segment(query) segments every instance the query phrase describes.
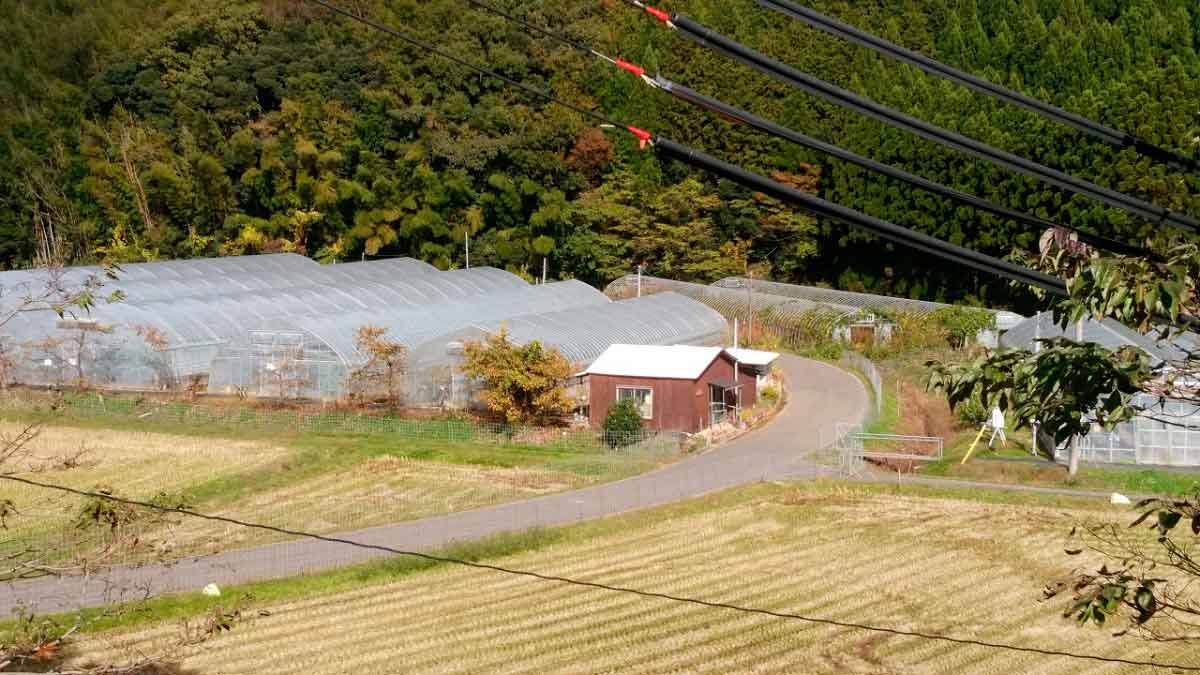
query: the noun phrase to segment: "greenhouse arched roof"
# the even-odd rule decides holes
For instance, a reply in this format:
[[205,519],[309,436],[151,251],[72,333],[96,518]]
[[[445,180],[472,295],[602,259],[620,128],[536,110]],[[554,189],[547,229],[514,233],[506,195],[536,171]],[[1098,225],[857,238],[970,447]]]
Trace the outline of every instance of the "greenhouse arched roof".
[[[1143,335],[1119,322],[1110,318],[1099,321],[1089,318],[1083,320],[1083,341],[1096,344],[1114,352],[1123,347],[1133,347],[1144,352],[1156,362],[1172,361],[1182,357],[1180,347],[1158,340],[1154,336]],[[1007,348],[1033,350],[1037,340],[1064,337],[1074,340],[1077,334],[1073,324],[1065,331],[1054,319],[1052,312],[1046,311],[1021,322],[1001,336],[1000,345]]]
[[946,304],[919,300],[854,292],[818,287],[797,285],[737,277],[728,277],[713,283],[716,287],[732,289],[741,289],[744,293],[748,286],[752,293],[763,293],[806,300],[812,302],[849,308],[855,310],[887,313],[891,312],[911,314],[923,316],[951,306]]
[[722,343],[728,323],[718,312],[679,294],[667,292],[597,306],[521,316],[505,321],[481,321],[459,331],[433,339],[413,350],[411,359],[419,367],[445,360],[448,350],[453,351],[453,345],[464,340],[479,339],[504,327],[513,341],[522,344],[535,340],[558,348],[570,362],[576,365],[590,363],[612,344],[687,344],[716,345]]
[[[93,276],[103,282],[102,295],[121,290],[125,297],[123,304],[187,297],[214,297],[241,291],[258,291],[315,283],[330,283],[343,279],[366,279],[397,275],[406,278],[439,272],[432,265],[409,258],[401,258],[329,265],[323,265],[297,254],[260,255],[126,264],[115,271],[116,279],[107,278],[100,267],[75,267],[56,270],[64,287],[80,286]],[[46,288],[53,272],[44,269],[0,272],[0,289],[6,290],[11,302],[31,293],[36,294]]]
[[440,335],[455,331],[477,322],[509,320],[529,314],[536,314],[572,308],[595,308],[610,304],[610,300],[597,290],[579,281],[571,280],[534,286],[522,283],[523,287],[506,289],[500,292],[461,298],[453,302],[418,308],[400,306],[378,307],[333,317],[317,316],[299,317],[271,327],[276,330],[291,329],[307,332],[326,345],[339,359],[348,364],[357,362],[361,357],[357,354],[356,337],[359,328],[366,325],[378,326],[387,330],[385,338],[410,346]]
[[[862,312],[859,308],[761,292],[748,293],[744,290],[643,276],[641,280],[644,295],[670,291],[681,294],[710,306],[726,317],[746,319],[749,315],[748,309],[752,307],[755,319],[763,319],[769,317],[807,328],[823,330]],[[627,297],[636,290],[637,280],[636,275],[629,275],[611,283],[605,291],[612,297]]]

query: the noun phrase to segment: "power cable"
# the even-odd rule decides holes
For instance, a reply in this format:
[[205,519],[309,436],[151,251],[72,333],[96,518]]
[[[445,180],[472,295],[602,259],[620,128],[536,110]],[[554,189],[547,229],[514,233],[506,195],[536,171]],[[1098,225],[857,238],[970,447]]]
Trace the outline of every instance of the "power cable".
[[900,112],[836,86],[771,58],[721,34],[685,16],[677,14],[669,15],[635,0],[627,0],[703,47],[742,63],[752,68],[845,109],[874,118],[888,125],[1068,191],[1083,195],[1123,210],[1153,223],[1172,225],[1191,232],[1200,231],[1200,220],[1095,184],[1015,155]]
[[[748,172],[742,172],[772,185],[771,193],[780,189],[792,203],[807,203],[809,210],[819,213],[828,213],[834,218],[874,232],[887,233],[888,238],[931,254],[1006,278],[1035,286],[1056,295],[1066,296],[1065,283],[1058,279],[987,255],[966,249],[816,198]],[[602,121],[609,126],[622,126],[637,137],[642,148],[655,142],[650,133],[636,127],[623,125],[602,114],[563,101],[550,94],[506,77],[492,70],[471,63],[385,25],[336,6],[324,0],[308,0],[342,16],[376,29],[485,75],[496,77],[530,94]],[[622,69],[639,74],[645,80],[651,81],[638,66],[614,59],[608,59]],[[683,148],[692,157],[708,157],[702,153],[672,142],[673,147]],[[724,164],[717,162],[714,167]],[[738,171],[743,170],[727,165]]]
[[727,178],[748,188],[798,206],[810,212],[866,230],[881,237],[927,253],[1011,280],[1032,285],[1054,295],[1068,297],[1066,285],[1061,279],[963,247],[955,245],[819,198],[792,187],[715,158],[700,151],[660,136],[655,137],[654,146],[658,152],[701,169],[709,173]]
[[21,483],[33,487],[173,514],[285,535],[417,558],[425,560],[580,587],[662,600],[678,603],[816,624],[1000,650],[1107,663],[1200,672],[1200,666],[1195,666],[1109,657],[956,637],[922,631],[908,630],[738,605],[596,582],[444,556],[400,549],[388,546],[364,543],[341,537],[324,535],[204,513],[181,507],[172,507],[10,475],[0,475],[0,479]]
[[808,25],[939,77],[952,81],[988,96],[1020,107],[1121,148],[1132,148],[1140,154],[1178,169],[1194,172],[1200,171],[1200,164],[1194,159],[1156,145],[1131,134],[1110,128],[1078,114],[1070,112],[1030,96],[1017,92],[895,44],[789,0],[754,0],[758,5],[801,21]]
[[659,76],[655,78],[657,85],[677,98],[714,112],[734,122],[742,123],[774,136],[823,153],[926,191],[1004,218],[1043,229],[1052,228],[1075,232],[1079,240],[1093,247],[1124,255],[1158,258],[1157,254],[1143,248],[1086,232],[1078,228],[1064,225],[1004,206],[863,156],[838,146],[811,137],[715,99]]
[[1145,249],[1089,233],[1012,209],[924,178],[797,132],[673,82],[661,76],[649,77],[642,68],[621,59],[611,57],[582,42],[555,31],[540,27],[482,0],[462,0],[477,9],[496,15],[536,33],[566,45],[584,54],[597,58],[634,74],[650,86],[661,89],[678,99],[736,122],[741,122],[771,135],[829,155],[927,191],[993,214],[1042,229],[1051,228],[1063,229],[1077,233],[1079,240],[1093,247],[1124,255],[1134,255],[1155,258],[1156,254]]

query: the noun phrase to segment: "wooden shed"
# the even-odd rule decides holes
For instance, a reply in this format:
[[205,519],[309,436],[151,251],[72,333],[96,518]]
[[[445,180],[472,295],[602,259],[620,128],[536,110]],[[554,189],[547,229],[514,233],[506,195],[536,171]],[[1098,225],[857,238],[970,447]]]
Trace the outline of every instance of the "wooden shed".
[[757,378],[755,373],[741,368],[729,352],[719,347],[626,345],[619,344],[610,346],[584,373],[588,380],[589,421],[594,427],[601,425],[611,405],[621,399],[632,399],[642,412],[644,428],[694,433],[707,428],[737,409],[753,406],[757,398]]

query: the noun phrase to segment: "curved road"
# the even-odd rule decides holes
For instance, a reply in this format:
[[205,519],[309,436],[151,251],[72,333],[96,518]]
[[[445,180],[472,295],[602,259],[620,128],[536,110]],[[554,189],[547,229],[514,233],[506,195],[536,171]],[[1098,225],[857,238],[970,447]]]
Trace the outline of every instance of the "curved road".
[[[480,538],[504,532],[564,524],[659,505],[742,484],[782,477],[814,477],[826,471],[804,457],[832,441],[837,423],[862,421],[870,400],[860,380],[833,366],[784,354],[777,363],[787,379],[789,399],[783,410],[768,424],[711,451],[637,477],[538,498],[339,534],[340,538],[410,550],[432,550],[449,543]],[[71,611],[79,607],[105,604],[118,596],[126,599],[184,591],[197,591],[212,581],[222,586],[315,572],[361,562],[389,554],[334,543],[302,539],[187,559],[166,566],[118,567],[85,581],[81,576],[12,583],[0,591],[0,619],[7,618],[18,604],[38,612]]]

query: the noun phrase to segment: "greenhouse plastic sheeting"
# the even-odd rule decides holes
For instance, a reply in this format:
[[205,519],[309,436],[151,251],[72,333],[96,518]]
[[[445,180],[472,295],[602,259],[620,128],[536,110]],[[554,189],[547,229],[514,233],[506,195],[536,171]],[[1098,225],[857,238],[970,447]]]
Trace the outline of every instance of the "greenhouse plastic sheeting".
[[[1114,351],[1126,346],[1131,346],[1141,350],[1158,362],[1179,359],[1184,355],[1181,350],[1167,342],[1156,341],[1153,337],[1140,334],[1117,321],[1107,318],[1099,322],[1088,318],[1083,321],[1083,341],[1097,344]],[[1070,324],[1065,331],[1054,319],[1052,313],[1047,311],[1041,313],[1018,324],[1003,335],[1000,340],[1000,345],[1007,348],[1033,350],[1036,340],[1064,337],[1074,340],[1077,335],[1076,323]]]
[[[301,265],[298,273],[287,255],[287,264],[268,263],[257,275],[262,289],[246,291],[232,284],[222,293],[204,292],[145,302],[130,300],[112,304],[100,302],[87,317],[89,324],[64,324],[50,311],[22,312],[3,329],[8,360],[15,361],[13,379],[33,384],[50,384],[85,378],[91,384],[131,387],[162,387],[207,372],[220,347],[268,320],[307,316],[331,317],[356,311],[402,307],[413,309],[433,307],[455,299],[484,296],[511,289],[528,288],[528,284],[513,274],[490,268],[431,273],[428,265],[404,259],[322,266],[314,263]],[[147,327],[152,327],[158,343],[145,339]],[[271,262],[274,256],[259,257]]]
[[503,321],[526,315],[572,308],[595,307],[611,304],[606,296],[582,282],[565,281],[536,286],[527,285],[503,292],[463,298],[429,307],[416,309],[404,306],[387,306],[330,317],[312,316],[265,323],[248,332],[244,338],[224,346],[215,359],[209,379],[209,390],[215,393],[243,392],[269,396],[278,383],[271,369],[290,355],[302,355],[309,371],[299,378],[308,388],[307,398],[327,398],[341,396],[348,373],[366,359],[356,348],[357,331],[368,324],[385,329],[385,338],[409,347],[480,321]]
[[[1108,430],[1098,424],[1093,424],[1092,430],[1080,439],[1081,459],[1086,462],[1103,463],[1200,467],[1200,407],[1191,402],[1176,400],[1160,400],[1155,397],[1143,394],[1135,397],[1131,404],[1145,410],[1141,414]],[[1061,461],[1067,461],[1069,454],[1068,443],[1056,449],[1056,457]]]
[[712,285],[723,288],[741,289],[744,295],[748,287],[754,293],[760,293],[796,298],[818,303],[880,313],[893,312],[920,315],[926,315],[951,306],[945,304],[925,301],[823,288],[749,279],[744,277],[729,277],[716,282]]
[[560,350],[574,368],[582,369],[613,344],[671,345],[676,344],[715,346],[724,344],[728,327],[726,320],[716,311],[687,297],[668,292],[597,306],[518,317],[508,321],[478,322],[474,325],[429,341],[410,351],[410,369],[416,376],[410,387],[411,394],[428,402],[440,402],[438,397],[450,397],[461,403],[467,384],[458,369],[462,344],[467,341],[480,340],[504,327],[513,343],[523,344],[536,340]]
[[[333,265],[321,265],[303,256],[292,254],[267,255],[127,264],[114,271],[117,279],[108,279],[98,267],[61,269],[59,282],[66,287],[78,287],[93,276],[104,283],[99,293],[106,295],[118,290],[125,295],[123,304],[189,297],[215,297],[239,291],[257,291],[345,279],[370,278],[393,275],[409,278],[419,275],[438,273],[437,269],[421,261],[405,258]],[[0,272],[0,286],[11,303],[26,295],[43,291],[52,275],[46,270]]]
[[[615,342],[642,344],[720,344],[727,324],[717,311],[673,292],[618,303],[577,280],[533,285],[506,271],[485,267],[444,272],[409,258],[321,266],[301,256],[287,254],[128,265],[105,288],[126,293],[124,302],[99,304],[86,316],[61,319],[47,309],[19,313],[0,329],[0,374],[5,380],[36,384],[86,384],[131,389],[157,389],[207,386],[210,391],[269,396],[337,398],[345,395],[349,374],[366,360],[356,348],[356,332],[366,324],[386,329],[385,337],[410,347],[407,389],[415,401],[444,402],[455,390],[456,345],[470,337],[480,337],[505,325],[516,342],[540,340],[561,350],[573,364],[585,365]],[[0,273],[0,285],[45,284],[46,271]],[[100,269],[63,269],[64,283],[79,283]]]
[[[773,320],[820,330],[830,329],[844,319],[857,315],[862,311],[854,307],[819,302],[782,295],[759,292],[748,293],[743,290],[642,276],[641,281],[643,295],[665,292],[674,292],[699,301],[713,308],[726,317],[737,317],[744,321],[750,316],[748,309],[752,308],[756,318],[761,319],[769,317]],[[628,297],[636,292],[637,276],[629,275],[611,283],[605,293],[614,298]]]

